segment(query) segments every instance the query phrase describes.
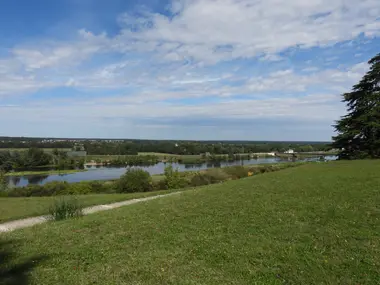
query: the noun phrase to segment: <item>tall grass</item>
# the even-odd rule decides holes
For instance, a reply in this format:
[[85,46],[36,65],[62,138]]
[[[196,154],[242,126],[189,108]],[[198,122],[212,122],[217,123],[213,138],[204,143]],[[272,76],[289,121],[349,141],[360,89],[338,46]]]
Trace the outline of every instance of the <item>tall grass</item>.
[[51,217],[51,219],[56,221],[83,216],[83,205],[76,199],[72,197],[63,197],[59,199],[54,201],[53,205],[49,208],[49,213]]

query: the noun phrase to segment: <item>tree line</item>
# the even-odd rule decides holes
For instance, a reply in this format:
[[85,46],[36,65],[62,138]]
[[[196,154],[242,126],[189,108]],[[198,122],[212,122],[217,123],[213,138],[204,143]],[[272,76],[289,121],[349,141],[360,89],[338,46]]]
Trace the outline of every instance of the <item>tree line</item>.
[[[276,152],[283,152],[289,149],[292,149],[297,152],[321,152],[331,150],[332,147],[327,143],[323,143],[281,142],[219,142],[189,141],[147,141],[143,140],[119,141],[96,141],[84,140],[79,143],[81,144],[87,152],[88,155],[136,155],[140,152],[149,152],[164,153],[180,155],[198,155],[206,153],[215,154],[261,153]],[[77,143],[69,142],[60,142],[28,141],[22,143],[18,140],[12,140],[0,142],[0,150],[6,148],[72,148],[75,150]]]
[[4,171],[6,172],[14,170],[20,170],[33,169],[47,167],[53,167],[57,169],[68,169],[83,168],[84,164],[84,160],[78,160],[70,159],[65,151],[60,151],[56,149],[51,153],[46,153],[43,149],[35,148],[31,148],[24,151],[0,151],[0,171]]

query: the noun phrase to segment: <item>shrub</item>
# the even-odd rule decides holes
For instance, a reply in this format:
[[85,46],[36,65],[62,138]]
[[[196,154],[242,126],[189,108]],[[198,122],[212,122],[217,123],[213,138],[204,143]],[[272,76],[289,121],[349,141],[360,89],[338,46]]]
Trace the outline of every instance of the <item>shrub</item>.
[[235,166],[231,167],[227,167],[223,168],[223,170],[227,175],[233,179],[238,179],[249,176],[248,175],[248,170],[242,166]]
[[90,181],[85,183],[91,187],[91,193],[113,193],[117,192],[116,189],[115,184],[117,183],[110,181],[103,182],[95,181]]
[[56,200],[49,210],[49,213],[52,219],[57,221],[66,219],[79,217],[83,215],[83,207],[75,198],[71,198],[63,197],[63,198]]
[[205,170],[205,175],[207,176],[211,183],[216,183],[228,180],[231,178],[229,176],[223,169],[219,168],[213,168],[206,171]]
[[122,176],[121,177],[118,182],[118,191],[121,192],[131,193],[134,192],[147,192],[152,190],[152,181],[151,177],[149,173],[141,169],[128,169],[126,173]]
[[196,173],[192,178],[190,182],[190,185],[194,187],[205,185],[211,184],[210,177],[207,175],[200,173]]
[[186,187],[188,183],[187,182],[181,175],[177,169],[175,170],[174,170],[172,165],[167,165],[169,166],[165,167],[164,173],[165,175],[165,182],[168,189],[177,189]]
[[153,181],[153,182],[152,186],[154,191],[163,190],[168,190],[168,187],[166,182],[165,179],[161,179],[163,180]]
[[41,192],[39,193],[35,193],[37,192],[32,193],[32,196],[45,196],[58,195],[62,195],[66,194],[69,187],[69,183],[65,181],[52,181],[54,182],[49,182],[42,186],[40,186]]
[[92,188],[90,184],[86,182],[81,182],[77,183],[69,184],[64,194],[73,195],[79,195],[88,194],[92,192]]

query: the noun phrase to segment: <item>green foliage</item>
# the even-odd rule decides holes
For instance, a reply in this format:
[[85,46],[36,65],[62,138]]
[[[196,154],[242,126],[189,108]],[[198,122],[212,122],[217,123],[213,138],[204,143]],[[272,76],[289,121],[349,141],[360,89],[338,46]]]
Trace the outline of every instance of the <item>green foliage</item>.
[[243,166],[233,166],[231,167],[227,167],[223,168],[224,172],[228,175],[233,179],[238,179],[249,176],[248,175],[248,170]]
[[121,156],[105,161],[103,161],[103,164],[113,166],[127,166],[125,165],[132,166],[146,166],[153,165],[159,162],[158,156],[152,155],[137,155],[133,156]]
[[61,198],[56,200],[50,208],[49,213],[52,219],[57,221],[71,218],[75,218],[79,217],[83,215],[83,207],[81,203],[76,199],[71,197],[63,197]]
[[50,153],[48,153],[42,149],[33,147],[25,151],[0,151],[0,169],[8,172],[12,170],[34,170],[49,167],[49,168],[53,167],[59,170],[70,169],[83,168],[84,164],[84,160],[77,160],[69,159],[66,152],[55,149]]
[[183,178],[180,172],[176,169],[174,170],[172,165],[170,164],[166,167],[165,168],[164,172],[165,178],[165,182],[167,186],[168,189],[173,189],[184,188],[187,184],[187,183],[186,179]]
[[142,192],[147,192],[152,190],[152,181],[151,177],[149,173],[141,169],[128,169],[126,173],[122,176],[121,177],[118,182],[118,191],[123,193]]
[[208,176],[211,183],[216,183],[228,180],[230,179],[229,175],[227,174],[225,170],[227,168],[210,168],[212,169],[208,169],[205,173]]
[[168,186],[165,179],[159,179],[161,180],[153,181],[152,185],[153,191],[166,190],[168,190]]
[[348,114],[342,117],[335,126],[338,135],[334,137],[333,147],[340,149],[339,158],[344,159],[380,158],[380,53],[369,61],[370,69],[358,84],[354,86],[352,92],[343,94],[343,101],[347,104]]
[[[83,141],[83,146],[89,155],[136,155],[139,153],[158,153],[165,160],[170,154],[177,155],[197,155],[204,154],[203,160],[208,156],[213,155],[220,155],[246,153],[265,153],[273,151],[281,152],[290,148],[294,149],[296,152],[309,151],[327,151],[332,147],[324,143],[317,142],[311,143],[267,142],[249,142],[251,141],[242,142],[238,141],[234,142],[225,142],[217,141],[213,142],[191,141],[146,141],[134,140],[132,141]],[[26,148],[30,147],[49,148],[73,148],[73,143],[69,141],[51,142],[47,142],[42,139],[30,138],[7,138],[4,142],[0,142],[0,148]],[[55,150],[55,155],[58,155],[59,150]],[[174,160],[169,157],[169,160]]]
[[4,192],[8,189],[8,185],[7,180],[5,175],[5,171],[1,170],[0,171],[0,192]]
[[85,181],[77,183],[71,183],[56,181],[50,182],[43,185],[31,185],[24,187],[11,188],[7,192],[7,197],[41,197],[45,196],[68,195],[76,195],[98,193],[116,193],[115,184],[116,183],[110,182]]
[[211,184],[211,182],[208,175],[200,173],[196,173],[191,179],[190,184],[191,186],[196,187],[200,186],[205,185]]
[[212,184],[221,182],[226,181],[231,179],[230,175],[225,172],[225,168],[213,168],[205,171],[196,173],[191,179],[190,181],[190,185],[194,187],[204,185]]

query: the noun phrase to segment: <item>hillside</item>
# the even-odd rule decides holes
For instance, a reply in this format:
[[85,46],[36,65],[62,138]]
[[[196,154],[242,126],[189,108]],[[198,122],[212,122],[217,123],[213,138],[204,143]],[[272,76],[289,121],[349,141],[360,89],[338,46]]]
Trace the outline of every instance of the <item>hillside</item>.
[[[377,284],[380,272],[380,161],[355,161],[312,164],[225,183],[189,190],[177,195],[88,216],[79,219],[47,224],[0,235],[0,243],[13,255],[3,267],[11,268],[17,264],[22,266],[16,268],[15,284],[229,284]],[[19,283],[24,273],[30,277],[28,282]],[[0,274],[0,283],[5,280],[5,274]]]

